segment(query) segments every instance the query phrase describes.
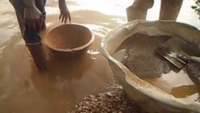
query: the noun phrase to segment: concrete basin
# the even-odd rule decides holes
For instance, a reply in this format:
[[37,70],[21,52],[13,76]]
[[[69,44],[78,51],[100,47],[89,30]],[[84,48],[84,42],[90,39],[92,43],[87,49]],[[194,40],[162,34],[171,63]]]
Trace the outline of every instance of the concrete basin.
[[113,57],[113,55],[118,48],[119,48],[122,43],[133,35],[139,32],[140,33],[148,34],[150,36],[164,35],[177,36],[194,44],[199,45],[200,45],[200,31],[197,29],[191,26],[181,23],[179,23],[171,21],[157,21],[153,22],[139,21],[133,21],[129,23],[124,25],[114,30],[102,41],[101,45],[103,54],[108,60],[112,70],[116,79],[124,88],[129,98],[135,101],[146,111],[150,113],[200,113],[200,103],[196,101],[188,101],[183,98],[177,98],[174,96],[162,90],[155,85],[153,85],[146,81],[140,78],[134,73],[127,68],[123,63]]

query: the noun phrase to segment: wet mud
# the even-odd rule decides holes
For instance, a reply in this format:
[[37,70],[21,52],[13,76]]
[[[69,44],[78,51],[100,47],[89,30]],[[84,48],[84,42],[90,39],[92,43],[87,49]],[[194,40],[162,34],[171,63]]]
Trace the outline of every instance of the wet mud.
[[191,101],[195,101],[199,96],[199,84],[196,84],[190,77],[186,71],[185,67],[180,70],[175,69],[173,65],[166,60],[156,54],[156,49],[162,46],[169,46],[169,48],[175,48],[175,50],[180,52],[180,48],[179,46],[183,47],[184,51],[187,52],[188,50],[188,54],[198,55],[196,51],[196,53],[191,51],[191,50],[195,50],[192,45],[187,47],[183,46],[187,42],[183,41],[184,43],[181,43],[180,39],[174,37],[168,36],[149,36],[144,34],[138,33],[137,33],[123,42],[121,46],[119,47],[114,56],[114,57],[120,61],[134,73],[139,77],[144,80],[145,80],[166,92],[178,98],[184,98]]

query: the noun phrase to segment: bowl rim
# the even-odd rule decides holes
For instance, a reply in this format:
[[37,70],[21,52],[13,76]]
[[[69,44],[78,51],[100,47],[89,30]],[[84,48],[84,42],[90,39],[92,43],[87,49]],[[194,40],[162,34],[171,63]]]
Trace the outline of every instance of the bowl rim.
[[88,30],[90,32],[91,36],[90,40],[86,43],[83,45],[70,49],[66,48],[68,49],[56,48],[47,43],[47,42],[48,41],[44,41],[44,44],[49,48],[55,51],[62,52],[72,52],[79,51],[83,50],[88,47],[92,44],[95,38],[95,36],[91,29],[85,26],[86,25],[78,24],[61,24],[63,25],[59,25],[55,27],[48,31],[47,32],[45,36],[45,40],[46,40],[46,38],[49,34],[51,32],[57,28],[64,26],[76,26],[81,27]]

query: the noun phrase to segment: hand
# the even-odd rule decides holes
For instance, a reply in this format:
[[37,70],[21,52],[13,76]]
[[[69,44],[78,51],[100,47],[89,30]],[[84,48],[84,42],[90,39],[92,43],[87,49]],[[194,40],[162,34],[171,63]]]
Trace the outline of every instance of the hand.
[[195,56],[191,56],[187,55],[178,54],[178,57],[188,62],[195,62],[200,63],[200,57]]
[[64,23],[71,22],[71,18],[70,13],[68,9],[61,9],[60,13],[59,20]]
[[42,14],[38,8],[25,8],[24,13],[25,26],[26,30],[34,32],[40,32],[42,30],[43,26],[43,22],[46,21],[43,19],[45,19]]
[[200,85],[200,57],[185,55],[179,54],[178,57],[183,59],[183,60],[187,61],[186,67],[186,71],[188,74],[190,78],[195,84]]
[[186,66],[186,70],[188,74],[191,79],[195,84],[200,85],[200,63],[196,62],[189,62]]
[[70,13],[66,5],[65,0],[59,0],[59,5],[60,13],[59,20],[64,23],[71,22],[71,18]]

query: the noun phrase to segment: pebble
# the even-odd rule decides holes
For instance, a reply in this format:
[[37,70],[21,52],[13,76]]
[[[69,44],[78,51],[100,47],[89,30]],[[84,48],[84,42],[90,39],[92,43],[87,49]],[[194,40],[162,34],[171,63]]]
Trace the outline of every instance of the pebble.
[[108,91],[103,93],[100,93],[95,95],[91,95],[84,97],[82,101],[75,106],[75,110],[68,113],[144,113],[135,103],[131,101],[127,98],[125,93],[121,87],[116,87],[118,88],[112,88]]

